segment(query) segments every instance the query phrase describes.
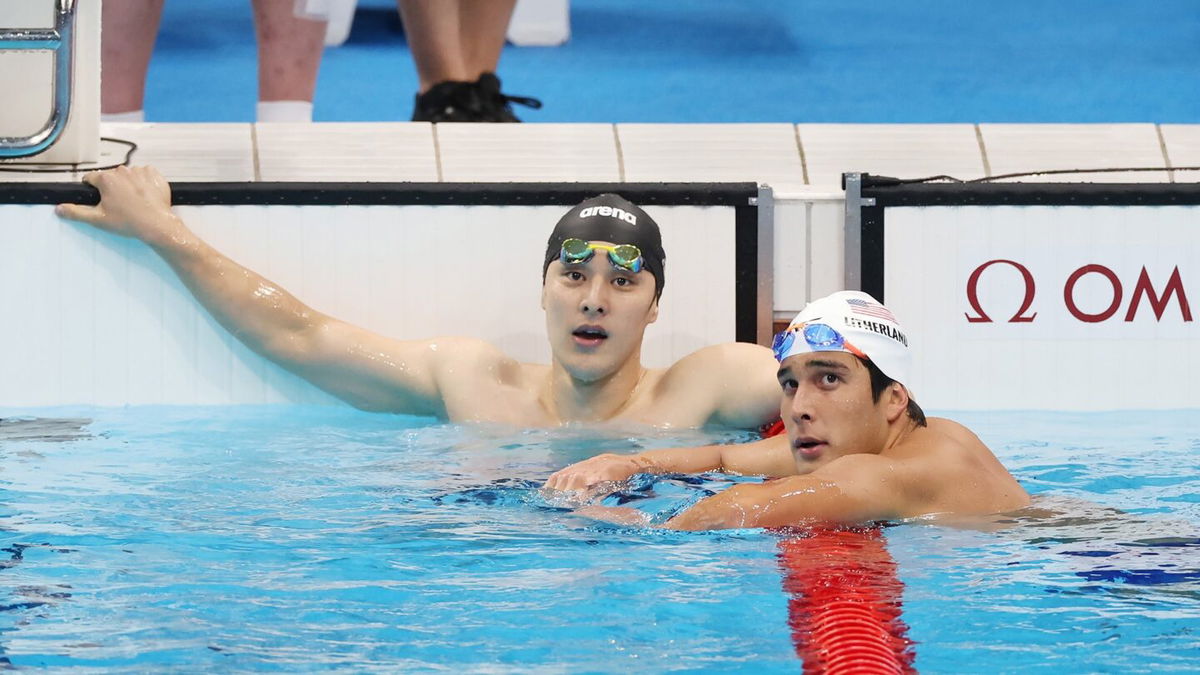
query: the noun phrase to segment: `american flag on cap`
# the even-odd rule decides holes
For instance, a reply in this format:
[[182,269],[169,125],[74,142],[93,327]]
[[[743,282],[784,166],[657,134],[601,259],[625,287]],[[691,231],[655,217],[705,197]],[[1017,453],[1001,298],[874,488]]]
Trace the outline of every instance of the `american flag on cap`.
[[880,318],[894,323],[898,323],[897,319],[887,308],[877,303],[858,298],[846,298],[845,301],[850,307],[852,313],[876,318]]

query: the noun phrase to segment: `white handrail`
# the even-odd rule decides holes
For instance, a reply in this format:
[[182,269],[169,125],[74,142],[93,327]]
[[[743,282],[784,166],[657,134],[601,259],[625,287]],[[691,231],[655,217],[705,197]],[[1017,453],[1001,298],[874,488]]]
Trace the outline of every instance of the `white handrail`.
[[21,50],[46,50],[54,52],[53,102],[49,117],[42,129],[26,137],[0,137],[0,158],[25,157],[43,152],[57,141],[66,125],[70,113],[74,63],[73,52],[75,17],[75,0],[56,0],[55,27],[51,29],[0,28],[0,51]]

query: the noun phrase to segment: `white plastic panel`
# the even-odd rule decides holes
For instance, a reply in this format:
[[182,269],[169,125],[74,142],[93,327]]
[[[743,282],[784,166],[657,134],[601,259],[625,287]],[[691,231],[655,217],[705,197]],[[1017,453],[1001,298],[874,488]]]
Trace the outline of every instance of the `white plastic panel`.
[[620,170],[613,127],[607,124],[465,124],[438,124],[437,133],[443,180],[450,182],[613,182],[621,180]]
[[[1200,125],[1164,125],[1159,126],[1166,152],[1172,167],[1200,167]],[[1200,170],[1172,172],[1173,181],[1191,183],[1200,182]]]
[[507,33],[508,41],[519,46],[555,46],[563,44],[569,39],[570,31],[569,0],[518,0]]
[[791,320],[809,301],[844,289],[844,199],[815,198],[807,200],[784,200],[775,203],[774,292],[774,315],[777,320]]
[[618,129],[625,181],[747,181],[770,185],[777,195],[789,194],[804,187],[803,173],[793,125],[787,124],[618,124]]
[[845,256],[844,201],[821,201],[813,203],[810,213],[811,234],[809,252],[811,263],[809,299],[816,299],[840,290],[845,290]]
[[[330,397],[248,351],[202,310],[163,261],[142,244],[56,219],[50,206],[0,206],[0,281],[10,292],[0,339],[0,406],[87,404],[330,402]],[[522,361],[548,362],[549,355],[540,300],[542,256],[548,231],[564,210],[558,207],[373,207],[208,206],[177,208],[188,224],[218,249],[283,286],[314,308],[400,339],[467,334],[488,339]],[[646,209],[662,226],[668,279],[659,320],[647,330],[642,359],[647,366],[664,366],[705,345],[734,340],[735,287],[733,210],[728,207],[653,207]],[[490,261],[481,265],[478,256],[451,255],[469,240],[473,251],[486,251]]]
[[432,124],[426,123],[259,123],[254,126],[260,181],[346,182],[437,182],[439,178]]
[[[153,165],[170,181],[231,182],[247,182],[256,180],[254,149],[250,124],[230,123],[179,123],[169,124],[147,123],[138,124],[118,123],[107,123],[100,125],[103,135],[135,142],[138,147],[131,163],[135,165]],[[124,156],[125,147],[105,144],[104,149],[109,157]]]
[[[981,124],[979,127],[992,175],[1044,170],[1143,167],[1161,167],[1165,165],[1157,132],[1153,124],[1063,124],[1041,125],[1013,124]],[[1018,182],[1091,182],[1114,183],[1167,182],[1169,178],[1166,171],[1077,173],[1026,177],[1012,180]]]
[[[1200,306],[1200,233],[1197,229],[1198,207],[990,207],[889,208],[886,213],[886,302],[907,329],[914,356],[914,388],[917,400],[926,408],[1083,410],[1187,408],[1200,406],[1197,314]],[[1136,292],[1144,268],[1151,295]],[[1177,272],[1178,288],[1168,294],[1171,278]],[[1162,302],[1159,314],[1151,296]]]
[[965,180],[983,177],[986,171],[973,124],[798,124],[798,129],[810,185],[826,188],[840,188],[842,174],[846,172],[864,172],[901,178],[917,178],[935,175],[951,175]]
[[809,258],[811,225],[809,220],[813,203],[795,200],[775,202],[774,259],[774,304],[775,318],[795,314],[809,299],[811,264]]

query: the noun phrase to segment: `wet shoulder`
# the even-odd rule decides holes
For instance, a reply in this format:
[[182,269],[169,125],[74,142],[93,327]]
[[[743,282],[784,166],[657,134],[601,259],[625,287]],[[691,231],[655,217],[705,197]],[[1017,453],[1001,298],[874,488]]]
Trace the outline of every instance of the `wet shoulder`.
[[476,338],[455,336],[434,338],[424,341],[428,349],[435,354],[443,369],[454,374],[472,374],[501,367],[518,368],[521,364],[492,343]]
[[937,483],[941,487],[931,491],[935,501],[948,512],[975,513],[995,513],[1022,507],[1028,503],[1028,496],[1000,461],[975,433],[961,424],[944,418],[930,418],[928,427],[921,430],[923,437],[914,436],[913,452],[922,456],[915,464],[942,477]]
[[666,370],[667,379],[695,379],[712,377],[731,373],[744,372],[748,369],[755,368],[773,373],[776,369],[774,358],[769,349],[755,344],[735,342],[707,346],[696,350],[680,359]]
[[629,405],[616,418],[659,427],[697,428],[708,424],[712,409],[711,398],[702,388],[683,386],[677,381],[667,383],[672,376],[670,368],[647,369]]
[[991,456],[991,452],[981,440],[967,427],[951,420],[942,418],[929,418],[926,427],[919,427],[912,430],[892,455],[898,459],[926,459],[949,466],[977,463]]
[[975,448],[987,451],[986,445],[980,440],[976,434],[967,427],[950,419],[933,417],[927,419],[928,426],[926,430],[967,448]]
[[687,417],[695,425],[712,425],[737,428],[756,428],[778,415],[779,393],[775,374],[777,366],[770,351],[758,345],[742,343],[723,343],[696,350],[666,369],[651,390],[651,397],[660,403],[668,402],[679,410],[678,416]]

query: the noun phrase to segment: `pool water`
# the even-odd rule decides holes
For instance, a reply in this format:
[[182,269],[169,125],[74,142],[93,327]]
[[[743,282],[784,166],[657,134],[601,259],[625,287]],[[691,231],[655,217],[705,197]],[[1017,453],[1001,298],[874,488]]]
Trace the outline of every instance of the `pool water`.
[[[746,439],[739,433],[574,428],[532,431],[434,424],[428,419],[368,414],[334,406],[76,408],[0,411],[0,641],[0,664],[101,671],[353,671],[590,672],[661,671],[798,672],[804,647],[792,641],[797,595],[783,589],[785,543],[807,535],[745,530],[714,533],[677,533],[609,525],[583,518],[538,486],[554,469],[592,454]],[[883,549],[893,563],[900,631],[913,667],[923,672],[1193,671],[1200,667],[1200,437],[1193,411],[1112,414],[980,413],[954,415],[983,437],[1052,517],[1022,517],[988,532],[911,521],[884,528]],[[752,477],[641,477],[607,502],[634,505],[660,520],[712,492]]]

